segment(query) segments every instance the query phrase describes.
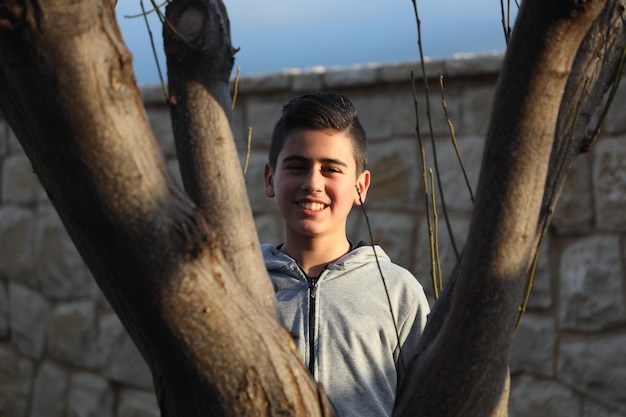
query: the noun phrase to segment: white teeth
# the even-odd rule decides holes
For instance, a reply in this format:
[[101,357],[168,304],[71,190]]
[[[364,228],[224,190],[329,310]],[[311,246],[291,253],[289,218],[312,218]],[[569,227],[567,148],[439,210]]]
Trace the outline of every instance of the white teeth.
[[324,209],[325,205],[321,203],[313,202],[303,202],[299,203],[299,206],[305,209],[310,210],[316,211]]

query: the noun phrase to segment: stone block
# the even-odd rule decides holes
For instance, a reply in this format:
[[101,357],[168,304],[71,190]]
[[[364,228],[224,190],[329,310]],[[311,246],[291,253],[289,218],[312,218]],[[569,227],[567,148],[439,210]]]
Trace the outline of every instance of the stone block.
[[38,207],[47,205],[51,205],[51,203],[48,195],[41,182],[37,181],[35,188],[35,194],[36,202]]
[[12,280],[19,280],[33,284],[36,282],[33,272],[35,262],[34,239],[35,224],[32,210],[19,208],[12,206],[0,206],[0,255],[0,275]]
[[152,106],[165,105],[165,94],[162,87],[159,83],[158,85],[144,86],[140,88],[140,93],[142,101],[148,112]]
[[384,205],[392,200],[408,201],[411,195],[410,176],[411,167],[406,161],[404,156],[400,150],[394,153],[382,156],[377,156],[373,158],[375,162],[371,169],[377,173],[371,177],[371,186],[368,192],[368,203],[379,205]]
[[562,235],[586,233],[590,231],[593,223],[594,215],[591,182],[591,171],[589,165],[589,159],[584,155],[576,160],[569,172],[560,195],[552,222],[552,226],[557,233]]
[[284,228],[283,223],[279,215],[261,215],[255,217],[255,223],[260,243],[269,243],[275,245],[275,246],[284,242]]
[[38,293],[24,286],[15,282],[9,282],[9,291],[10,327],[11,329],[12,339],[20,352],[31,358],[38,359],[42,357],[44,351],[46,331],[50,315],[50,307],[48,302]]
[[68,378],[67,371],[61,367],[51,362],[45,362],[40,365],[36,375],[30,417],[62,417],[66,415],[66,393],[68,382]]
[[150,108],[147,114],[149,123],[151,127],[156,140],[161,151],[167,158],[176,156],[175,145],[173,135],[173,130],[171,121],[169,108],[166,106],[155,106]]
[[7,291],[7,287],[6,283],[2,280],[0,280],[0,341],[7,340],[10,334],[9,319],[9,301]]
[[[450,141],[439,140],[436,144],[436,150],[439,168],[439,175],[446,205],[448,210],[469,213],[473,210],[473,204],[467,183],[468,181],[475,196],[480,171],[485,140],[477,137],[468,137],[457,141],[457,145],[467,177],[467,182],[454,146]],[[429,167],[433,169],[434,181],[437,192],[436,196],[438,204],[442,204],[437,181],[434,159],[434,153],[430,144],[427,148],[427,162]],[[443,210],[439,208],[439,215],[443,214]]]
[[622,274],[623,268],[621,263],[620,242],[619,236],[611,235],[598,235],[580,239],[566,247],[562,253],[560,263],[560,301],[559,315],[562,328],[580,331],[596,331],[610,328],[626,322],[626,310],[624,296],[624,278]]
[[302,71],[298,70],[285,70],[278,73],[251,75],[252,76],[242,77],[239,81],[239,91],[242,93],[264,93],[273,92],[281,90],[286,90],[291,87],[292,77],[297,75]]
[[0,157],[4,157],[7,153],[8,147],[8,143],[7,145],[10,128],[7,123],[3,120],[0,120]]
[[[268,160],[267,152],[259,152],[255,151],[250,154],[247,168],[245,176],[245,182],[248,196],[251,206],[252,211],[255,215],[262,213],[277,213],[277,209],[275,199],[267,197],[265,193],[264,167]],[[241,158],[244,159],[246,155],[242,155]],[[242,165],[244,165],[245,160]]]
[[[367,226],[363,212],[362,206],[354,206],[349,214],[346,222],[346,226],[347,236],[350,242],[354,244],[358,244],[360,240],[362,240],[367,243],[370,243],[369,236],[364,235],[367,233]],[[363,240],[363,236],[367,236],[367,240]]]
[[[367,135],[368,141],[373,141],[391,138],[393,133],[393,118],[389,116],[394,113],[395,100],[393,96],[385,94],[361,94],[349,98],[357,110],[359,119]],[[389,109],[385,112],[381,112],[380,109]]]
[[554,357],[556,346],[556,325],[555,320],[551,317],[544,317],[526,313],[523,318],[517,333],[513,341],[511,353],[510,368],[512,373],[521,372],[526,372],[547,377],[554,377]]
[[622,417],[626,416],[626,410],[623,410],[623,412],[613,411],[611,409],[598,404],[592,403],[585,401],[583,408],[583,412],[582,417]]
[[283,106],[288,100],[292,98],[291,95],[287,96],[281,95],[276,96],[272,95],[271,97],[255,96],[249,97],[245,104],[245,109],[247,117],[247,127],[252,127],[252,143],[255,148],[264,147],[269,149],[269,145],[271,141],[271,137],[275,123],[277,122],[281,115],[281,110]]
[[328,89],[333,90],[349,87],[358,86],[366,84],[374,84],[378,77],[378,64],[370,64],[366,65],[357,65],[347,68],[343,68],[331,69],[327,71],[324,77],[324,83]]
[[99,344],[104,364],[104,375],[114,381],[142,388],[148,389],[152,389],[152,377],[148,367],[138,350],[126,332],[118,318],[113,314],[108,314],[101,317],[98,327],[99,329]]
[[8,153],[15,155],[19,154],[20,155],[25,155],[24,151],[20,143],[12,129],[9,128],[8,133],[5,129],[5,131],[7,142]]
[[317,91],[320,91],[324,89],[324,75],[326,71],[324,67],[315,67],[307,71],[293,77],[292,87],[292,91],[299,94],[304,94]]
[[[416,274],[430,297],[434,296],[434,291],[432,281],[432,269],[430,242],[430,235],[426,218],[421,220],[417,238],[417,247],[412,270],[416,271]],[[457,263],[457,259],[451,241],[450,234],[443,218],[440,214],[438,225],[438,248],[442,280],[447,281]],[[460,255],[464,245],[469,229],[469,218],[465,216],[450,216],[450,224],[456,245]],[[435,224],[431,223],[434,239]]]
[[245,114],[245,99],[240,100],[238,97],[235,108],[232,112],[231,129],[236,146],[237,149],[241,151],[246,149],[247,145],[248,133],[248,126],[246,125]]
[[[406,269],[410,270],[414,247],[414,237],[417,226],[417,220],[414,214],[386,211],[372,210],[368,212],[374,243],[381,246],[394,263],[398,264]],[[350,236],[353,243],[357,243],[363,240],[367,245],[371,244],[366,224],[362,221],[360,230],[350,230]]]
[[117,406],[116,417],[160,417],[161,415],[155,395],[151,393],[134,390],[126,389],[121,392],[121,393]]
[[[379,72],[381,81],[388,83],[406,83],[410,86],[411,76],[411,71],[413,71],[415,79],[421,80],[422,76],[421,65],[420,61],[410,61],[408,62],[398,62],[386,64],[380,68]],[[443,65],[440,70],[443,70]]]
[[531,377],[524,375],[513,379],[509,404],[509,417],[536,417],[540,416],[559,417],[566,417],[579,416],[581,411],[580,401],[576,395],[570,390],[556,382]]
[[30,162],[26,156],[20,155],[6,157],[4,161],[2,177],[2,200],[3,204],[11,203],[26,204],[32,204],[36,202],[37,198],[37,188],[39,184],[39,180],[34,173]]
[[421,192],[417,164],[418,150],[415,142],[410,140],[395,140],[382,143],[375,143],[369,147],[369,158],[368,165],[371,172],[371,185],[366,198],[366,206],[373,208],[404,208],[415,205],[419,201],[418,192]]
[[102,360],[98,350],[98,336],[96,324],[96,316],[94,303],[90,301],[80,301],[82,302],[63,303],[56,306],[53,311],[48,334],[48,351],[51,356],[64,362],[79,367],[97,368],[101,366]]
[[176,183],[183,189],[182,175],[179,168],[179,164],[177,159],[176,158],[172,158],[168,160],[167,159],[167,164],[166,164],[169,175],[173,178]]
[[[394,130],[394,135],[410,136],[417,142],[417,135],[416,126],[418,126],[424,143],[430,142],[430,131],[431,125],[434,137],[449,137],[449,127],[447,118],[442,106],[441,95],[439,85],[431,85],[438,79],[431,79],[429,83],[429,94],[427,98],[422,80],[416,80],[416,95],[415,97],[409,83],[405,86],[401,86],[396,90],[391,90],[394,98],[393,106],[381,114],[393,120]],[[446,91],[446,107],[452,123],[457,126],[461,113],[461,103],[456,90]],[[417,100],[417,115],[416,117],[415,100]]]
[[12,349],[5,345],[0,344],[0,410],[4,412],[7,417],[26,417],[29,409],[33,375],[34,375],[34,367],[32,362],[20,356]]
[[622,74],[622,79],[608,113],[604,124],[602,127],[603,133],[611,135],[622,135],[626,133],[626,120],[624,117],[624,108],[626,108],[626,76]]
[[56,212],[52,207],[48,206],[37,211],[37,219],[35,244],[36,248],[36,275],[42,291],[47,297],[65,300],[74,297],[86,297],[95,293],[95,284],[87,272],[87,268],[61,222]]
[[70,380],[69,404],[68,405],[69,415],[73,417],[113,417],[113,397],[108,380],[98,375],[82,372],[71,374]]
[[96,284],[95,288],[97,288],[91,298],[91,300],[95,302],[97,311],[100,312],[111,312],[113,311],[106,297],[90,272],[88,271],[90,278]]
[[[448,60],[444,58],[436,57],[432,58],[430,57],[424,57],[424,72],[419,64],[415,69],[415,78],[418,82],[418,86],[423,84],[424,75],[428,80],[429,84],[429,88],[433,88],[432,86],[437,85],[439,76],[441,74],[445,74],[447,70]],[[438,87],[434,87],[435,91],[438,91]]]
[[495,79],[493,85],[482,85],[465,88],[461,99],[462,103],[462,108],[461,119],[456,124],[458,132],[462,132],[465,135],[479,135],[485,137],[487,132],[494,102],[495,88]]
[[[418,122],[416,119],[414,100],[412,90],[405,88],[390,88],[387,94],[393,98],[393,107],[386,112],[388,118],[390,118],[393,124],[392,130],[394,137],[405,136],[409,137],[417,141],[416,127]],[[419,102],[420,132],[423,132],[426,121],[423,109],[423,103]]]
[[626,333],[611,335],[599,335],[592,339],[588,338],[568,341],[562,343],[558,357],[558,373],[560,378],[580,391],[622,410],[626,413],[626,356]]
[[596,224],[600,229],[612,232],[626,231],[626,149],[623,145],[626,137],[600,140],[594,150],[593,172],[594,196],[596,215]]
[[451,78],[472,77],[480,77],[491,76],[495,79],[500,71],[503,60],[503,55],[500,51],[478,55],[474,54],[458,54],[445,61],[445,72],[446,76]]
[[530,297],[528,301],[528,308],[550,308],[553,304],[553,299],[550,266],[550,255],[549,251],[550,239],[546,234],[543,239],[539,252],[535,274],[532,285]]

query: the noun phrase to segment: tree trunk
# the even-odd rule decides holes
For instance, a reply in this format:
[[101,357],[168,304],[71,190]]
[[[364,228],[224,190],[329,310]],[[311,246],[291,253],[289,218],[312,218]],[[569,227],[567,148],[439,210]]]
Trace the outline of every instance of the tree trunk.
[[[291,337],[268,311],[267,296],[258,300],[249,294],[250,286],[240,284],[222,247],[223,233],[210,227],[211,221],[169,178],[149,126],[131,68],[131,61],[115,22],[111,1],[50,1],[0,7],[0,107],[20,141],[67,230],[98,283],[141,352],[152,372],[163,416],[227,415],[268,416],[289,415],[312,416],[332,414],[324,396],[316,387],[295,352]],[[244,212],[228,212],[232,224],[245,223]],[[232,189],[228,176],[217,183],[225,190]],[[241,240],[254,233],[248,230]],[[263,285],[271,289],[266,277]]]
[[[176,0],[167,8],[171,26],[166,28],[171,108],[186,194],[169,177],[148,124],[132,71],[130,55],[123,45],[110,0],[41,1],[0,3],[0,108],[24,148],[38,176],[84,260],[149,365],[163,416],[229,415],[246,416],[310,416],[333,415],[322,389],[316,387],[298,358],[289,335],[275,319],[273,293],[262,264],[229,126],[228,77],[233,63],[227,17],[221,1]],[[422,352],[401,384],[395,416],[506,416],[508,393],[508,354],[526,272],[537,247],[539,233],[562,184],[564,169],[590,141],[584,135],[591,114],[614,76],[617,58],[624,47],[624,1],[524,0],[498,86],[468,244],[457,273],[433,311],[421,344]],[[565,144],[570,130],[575,132],[573,145]],[[581,94],[581,79],[587,79],[585,94]],[[595,19],[596,25],[576,52]],[[577,113],[582,123],[570,128]]]
[[[472,221],[463,256],[431,314],[425,333],[420,342],[421,354],[410,366],[397,399],[394,415],[444,416],[506,416],[508,407],[509,354],[513,333],[531,260],[537,252],[544,221],[548,221],[570,165],[588,140],[585,134],[591,113],[595,111],[608,87],[616,78],[616,68],[625,45],[624,16],[624,1],[539,1],[525,0],[521,7],[499,79],[483,160]],[[585,112],[575,129],[571,128],[572,115],[580,115],[580,107]],[[583,93],[579,92],[583,84],[587,87]]]

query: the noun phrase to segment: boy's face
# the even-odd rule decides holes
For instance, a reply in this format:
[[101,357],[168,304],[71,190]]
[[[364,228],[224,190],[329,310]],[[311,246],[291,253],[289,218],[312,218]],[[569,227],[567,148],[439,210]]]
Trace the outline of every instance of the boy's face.
[[275,171],[267,164],[265,168],[265,185],[266,195],[271,198],[276,197],[278,207],[285,221],[288,235],[308,237],[329,236],[336,235],[345,239],[345,229],[347,217],[353,205],[359,203],[358,189],[364,201],[370,182],[370,171],[364,171],[357,176],[352,140],[345,134],[331,129],[326,130],[297,130],[288,136],[282,149],[278,156]]

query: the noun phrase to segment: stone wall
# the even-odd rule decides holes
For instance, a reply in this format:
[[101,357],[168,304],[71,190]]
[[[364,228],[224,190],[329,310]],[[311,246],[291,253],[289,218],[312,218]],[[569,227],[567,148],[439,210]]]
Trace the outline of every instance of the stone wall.
[[[77,254],[9,127],[0,119],[0,409],[7,417],[72,416],[107,417],[158,416],[158,410],[151,389],[150,373]],[[603,130],[603,136],[591,152],[580,157],[571,172],[541,254],[529,306],[514,343],[511,364],[512,375],[511,416],[626,417],[626,187],[626,84],[622,84]],[[246,176],[250,197],[261,241],[279,244],[283,229],[273,201],[265,198],[262,176],[271,130],[283,104],[292,97],[313,90],[327,89],[347,94],[356,104],[370,139],[370,165],[374,177],[366,206],[375,241],[383,246],[396,262],[414,271],[432,298],[428,241],[410,70],[421,71],[417,63],[272,74],[241,79],[233,125],[233,130],[245,165],[248,128],[253,128]],[[436,74],[444,74],[446,102],[470,182],[475,187],[500,59],[497,55],[428,62],[432,123],[445,199],[457,247],[462,248],[472,204],[449,135]],[[158,88],[145,88],[142,94],[160,145],[174,175],[178,176],[168,111]],[[439,208],[440,249],[444,276],[450,272],[456,258]],[[419,129],[425,141],[430,142],[423,80],[417,75]],[[364,216],[357,210],[348,221],[351,240],[369,240]],[[427,146],[427,159],[432,167],[432,148]]]

